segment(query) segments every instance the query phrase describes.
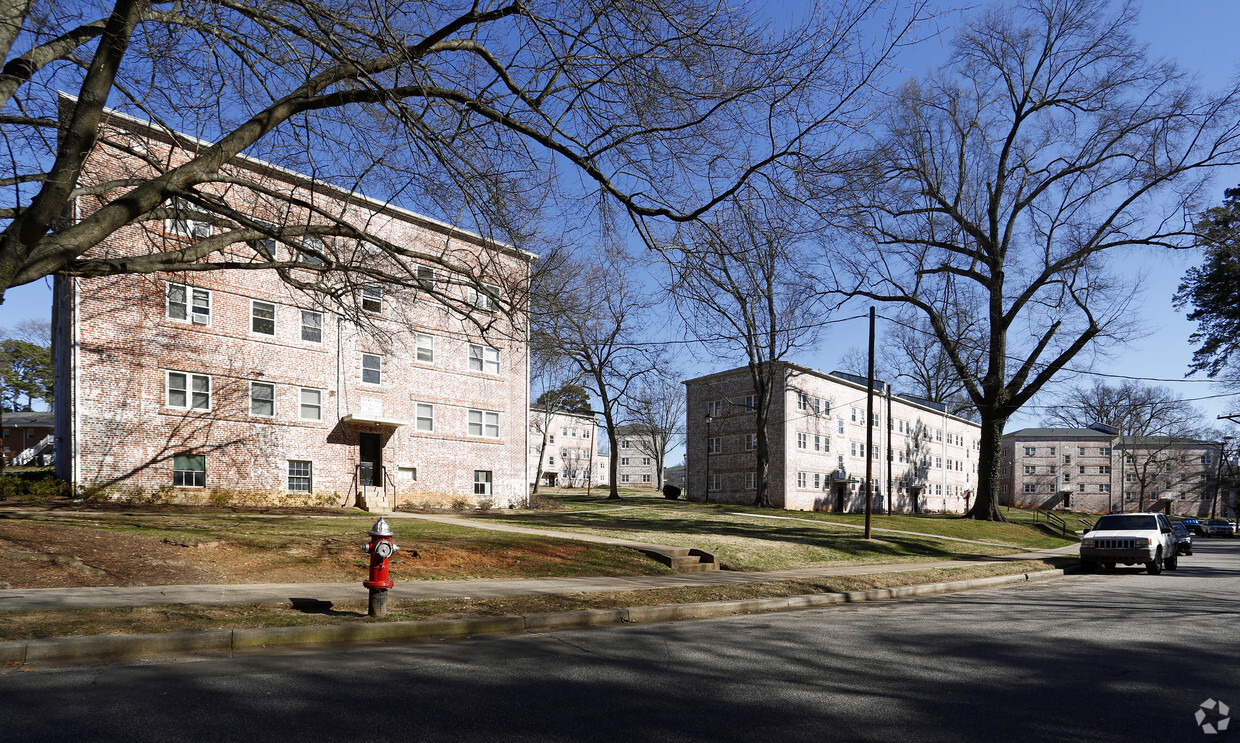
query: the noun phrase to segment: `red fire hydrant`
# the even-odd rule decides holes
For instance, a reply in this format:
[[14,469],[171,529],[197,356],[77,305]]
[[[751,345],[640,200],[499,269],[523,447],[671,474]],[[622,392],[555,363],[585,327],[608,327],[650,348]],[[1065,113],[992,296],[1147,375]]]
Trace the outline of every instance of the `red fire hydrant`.
[[388,590],[395,585],[389,576],[389,557],[400,548],[391,541],[393,533],[385,519],[380,517],[369,531],[370,543],[361,546],[362,550],[370,553],[369,579],[362,584],[369,589],[368,615],[372,617],[383,617],[387,615]]

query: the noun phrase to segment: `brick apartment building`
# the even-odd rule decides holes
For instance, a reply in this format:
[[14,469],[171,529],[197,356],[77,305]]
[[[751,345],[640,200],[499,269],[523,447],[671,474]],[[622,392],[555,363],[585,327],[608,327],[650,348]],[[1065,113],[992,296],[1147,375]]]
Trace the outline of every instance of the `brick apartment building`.
[[617,472],[618,484],[623,487],[654,488],[659,486],[656,461],[657,448],[649,435],[642,430],[640,426],[630,425],[619,425],[617,429]]
[[1189,516],[1209,515],[1212,501],[1218,513],[1230,509],[1233,495],[1218,492],[1222,443],[1168,436],[1124,437],[1108,426],[1085,428],[1026,428],[1003,436],[1001,503],[1040,508],[1060,508],[1099,513],[1118,511],[1158,510],[1171,514]]
[[3,437],[3,450],[2,455],[7,463],[23,466],[30,464],[42,466],[42,460],[52,449],[51,442],[47,438],[53,434],[54,413],[35,411],[4,412],[0,431]]
[[[542,485],[553,487],[585,487],[607,482],[606,456],[599,453],[598,423],[593,414],[582,414],[562,412],[551,412],[537,406],[530,406],[529,457],[528,469],[531,485],[539,470],[541,458]],[[544,429],[546,434],[546,448],[542,444]]]
[[[351,293],[354,311],[323,303],[283,282],[273,270],[236,270],[56,280],[54,291],[57,474],[75,483],[137,486],[191,500],[222,489],[257,494],[268,503],[322,502],[385,509],[406,501],[488,500],[497,505],[523,503],[527,499],[528,359],[522,315],[498,313],[497,287],[524,283],[532,256],[421,215],[243,156],[227,166],[224,176],[286,196],[268,201],[246,186],[209,183],[199,186],[250,218],[275,225],[320,223],[291,198],[385,240],[436,257],[434,266],[418,266],[416,287],[368,284]],[[111,139],[127,142],[130,153],[100,141],[83,169],[83,186],[151,170],[134,152],[176,165],[198,141],[178,134],[178,148],[162,130],[114,112],[103,123]],[[221,227],[186,217],[131,224],[91,250],[93,256],[142,254],[221,234]],[[231,244],[226,250],[235,261],[256,260],[259,254],[287,261],[311,248],[322,252],[367,250],[365,242],[311,236]],[[73,218],[81,219],[124,190],[78,199]],[[314,271],[293,269],[294,278],[313,280]],[[430,297],[432,292],[460,300],[455,306]]]
[[[864,480],[866,468],[866,380],[838,372],[828,374],[794,364],[781,362],[776,369],[768,429],[770,457],[770,498],[776,506],[794,510],[864,511]],[[876,509],[889,502],[894,511],[964,512],[976,490],[979,425],[949,414],[939,405],[891,393],[887,384],[877,383],[874,404],[872,460]],[[712,502],[744,503],[756,497],[756,402],[747,367],[686,380],[688,418],[686,452],[688,495],[697,501],[708,495]]]

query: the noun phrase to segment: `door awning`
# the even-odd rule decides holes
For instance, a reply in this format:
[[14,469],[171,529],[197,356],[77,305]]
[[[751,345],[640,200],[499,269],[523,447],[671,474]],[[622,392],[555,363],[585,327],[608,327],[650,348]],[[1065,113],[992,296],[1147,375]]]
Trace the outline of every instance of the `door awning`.
[[403,425],[407,425],[410,421],[405,420],[361,413],[344,415],[341,419],[341,423],[348,424],[394,427],[399,427]]

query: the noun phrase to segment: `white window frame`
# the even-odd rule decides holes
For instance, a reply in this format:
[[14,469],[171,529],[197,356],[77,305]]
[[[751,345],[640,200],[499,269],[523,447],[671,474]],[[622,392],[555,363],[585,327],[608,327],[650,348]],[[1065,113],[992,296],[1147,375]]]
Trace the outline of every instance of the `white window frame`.
[[[322,344],[323,340],[323,313],[311,310],[302,309],[300,312],[300,339],[305,342],[318,344]],[[318,331],[319,338],[316,340],[306,337],[308,328]],[[318,321],[317,326],[307,324],[308,317],[316,317]]]
[[[286,479],[286,487],[288,492],[300,492],[309,493],[313,492],[313,460],[291,460],[287,460]],[[306,488],[293,488],[293,482],[295,477],[299,480],[305,480]],[[294,465],[306,465],[305,475],[300,473],[294,474]]]
[[[171,321],[211,327],[211,319],[212,291],[207,289],[181,283],[166,282],[165,297],[165,317]],[[181,317],[174,316],[172,310],[173,303],[171,295],[174,288],[180,288],[182,295],[182,299],[179,303],[185,316]]]
[[717,400],[713,401],[708,401],[707,406],[707,416],[714,418],[720,417],[723,401],[721,400]]
[[[323,400],[323,390],[317,388],[301,387],[298,393],[298,414],[299,420],[306,421],[321,422],[323,418],[322,414]],[[318,394],[318,400],[317,404],[309,403],[304,399],[307,392],[312,392]],[[306,411],[307,407],[317,409],[318,413],[317,417],[306,417]]]
[[708,440],[708,453],[713,454],[718,454],[722,453],[722,437],[710,437]]
[[493,495],[493,471],[489,470],[474,470],[474,495],[489,496]]
[[422,432],[433,433],[435,429],[435,413],[433,404],[425,403],[415,403],[415,430]]
[[797,488],[803,489],[807,488],[807,473],[803,472],[797,472]]
[[361,287],[360,296],[360,306],[363,312],[382,315],[383,311],[383,291],[382,286],[375,284],[366,284]]
[[435,351],[435,336],[424,333],[415,333],[415,360],[421,363],[433,364]]
[[745,434],[745,451],[752,451],[756,449],[756,440],[757,438],[756,433]]
[[[361,364],[360,368],[361,378],[361,383],[373,386],[381,386],[382,382],[382,378],[383,356],[378,354],[361,353]],[[378,369],[367,369],[367,357],[378,359]],[[374,381],[367,380],[367,371],[374,372],[378,378]]]
[[[277,314],[277,307],[276,303],[263,300],[251,299],[250,316],[250,325],[249,329],[251,334],[269,337],[275,337],[277,330],[276,322]],[[267,333],[256,329],[255,324],[260,321],[267,321],[269,320],[271,324],[271,332]],[[259,317],[258,313],[260,304],[270,308],[271,318]]]
[[807,449],[807,444],[808,434],[803,432],[797,432],[797,449]]
[[493,439],[500,439],[500,413],[496,411],[489,411],[478,409],[469,409],[467,416],[467,432],[469,436],[474,437]]
[[[210,375],[198,374],[168,370],[165,374],[165,407],[180,410],[209,412],[211,408],[212,388],[212,379]],[[172,402],[172,394],[174,390],[172,384],[173,376],[183,377],[184,387],[178,388],[185,396],[185,405],[177,405]],[[198,379],[206,379],[206,405],[201,407],[195,405],[194,396],[200,392],[194,389],[194,382]]]
[[711,473],[707,489],[715,491],[721,490],[722,482],[722,474]]
[[494,348],[477,344],[469,344],[468,351],[469,355],[468,362],[469,370],[496,376],[500,376],[501,364],[500,350]]
[[[250,381],[250,415],[260,417],[271,418],[276,416],[276,388],[275,383]],[[271,393],[269,400],[271,407],[271,413],[261,413],[255,412],[255,389],[259,387],[269,389]]]
[[756,490],[756,472],[751,471],[745,473],[745,488],[748,490]]
[[[165,219],[165,231],[170,234],[192,239],[202,239],[212,236],[212,227],[210,222],[194,219],[186,216]],[[174,197],[168,206],[178,212],[197,208],[192,203],[178,197]]]

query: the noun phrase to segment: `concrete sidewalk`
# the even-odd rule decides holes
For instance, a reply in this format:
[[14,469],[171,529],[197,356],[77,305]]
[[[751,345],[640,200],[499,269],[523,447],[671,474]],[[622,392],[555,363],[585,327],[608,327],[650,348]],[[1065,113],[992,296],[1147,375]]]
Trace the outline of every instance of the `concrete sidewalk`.
[[[1071,545],[1063,548],[994,557],[940,561],[838,566],[762,572],[717,572],[651,576],[460,580],[446,581],[398,581],[390,597],[401,600],[419,600],[513,596],[518,595],[608,592],[692,586],[742,584],[805,578],[861,575],[980,565],[1074,555],[1077,546]],[[230,604],[285,603],[297,599],[338,602],[365,599],[368,593],[359,581],[337,583],[190,585],[126,587],[94,587],[0,590],[0,611],[27,611],[177,604],[225,605]]]

